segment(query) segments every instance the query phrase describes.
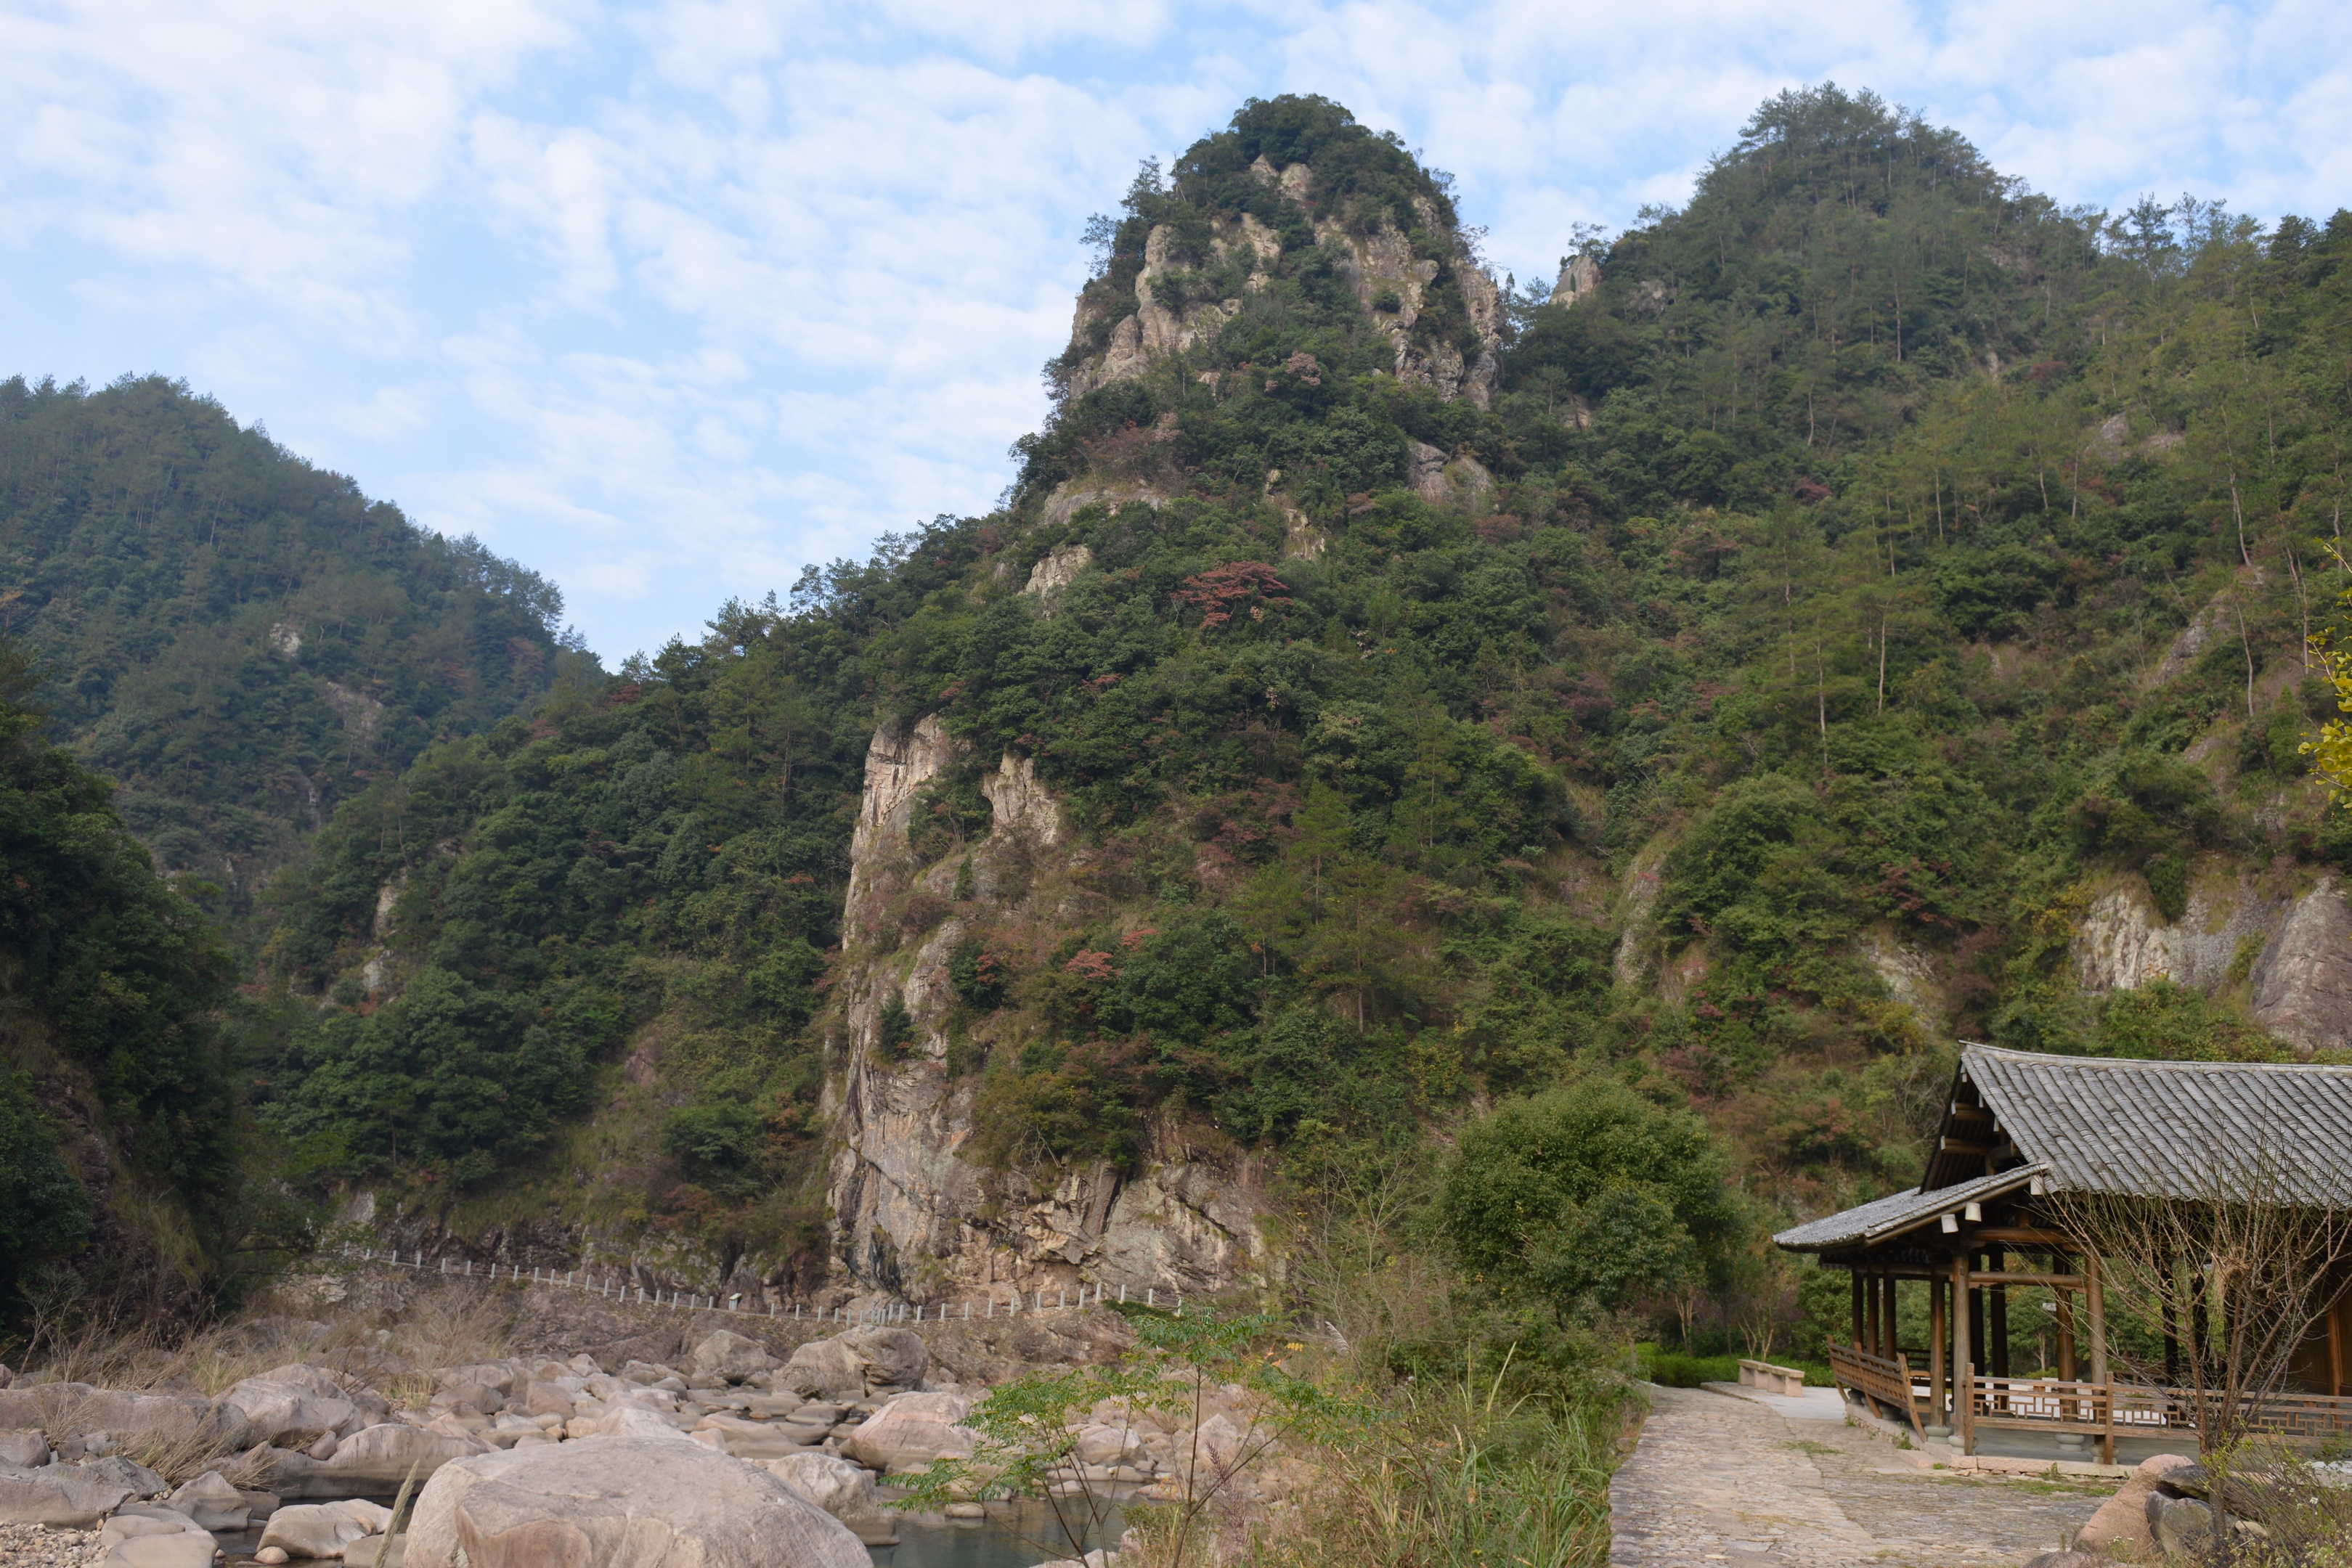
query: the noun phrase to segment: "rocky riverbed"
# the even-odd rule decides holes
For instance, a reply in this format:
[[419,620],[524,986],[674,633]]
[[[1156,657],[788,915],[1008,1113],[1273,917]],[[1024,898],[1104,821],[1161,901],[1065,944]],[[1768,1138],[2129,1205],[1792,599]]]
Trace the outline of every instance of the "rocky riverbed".
[[[130,1568],[205,1568],[222,1556],[267,1563],[328,1558],[375,1568],[402,1486],[420,1488],[412,1521],[383,1567],[429,1568],[454,1557],[459,1533],[562,1527],[593,1542],[613,1531],[660,1530],[694,1538],[712,1568],[725,1568],[743,1517],[807,1534],[810,1563],[866,1563],[865,1547],[892,1542],[900,1515],[884,1506],[889,1482],[940,1459],[971,1456],[976,1437],[962,1422],[991,1383],[1033,1365],[1108,1362],[1130,1341],[1123,1319],[1109,1311],[930,1330],[866,1324],[819,1337],[788,1324],[713,1327],[710,1313],[591,1312],[576,1302],[520,1303],[500,1356],[424,1368],[404,1359],[386,1330],[240,1378],[214,1397],[173,1378],[141,1388],[0,1373],[0,1561]],[[1234,1389],[1181,1419],[1100,1406],[1080,1421],[1057,1486],[1164,1500],[1182,1495],[1191,1465],[1229,1466],[1248,1423]],[[328,1323],[279,1319],[268,1332],[295,1343]]]

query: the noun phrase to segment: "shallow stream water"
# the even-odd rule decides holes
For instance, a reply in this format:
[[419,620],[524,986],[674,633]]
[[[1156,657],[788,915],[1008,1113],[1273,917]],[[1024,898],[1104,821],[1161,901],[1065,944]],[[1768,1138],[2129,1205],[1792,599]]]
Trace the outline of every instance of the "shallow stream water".
[[[938,1513],[887,1511],[898,1526],[898,1544],[867,1548],[876,1568],[1030,1568],[1041,1563],[1076,1556],[1062,1523],[1045,1502],[1032,1500],[1011,1503],[992,1503],[987,1520],[953,1521]],[[1085,1500],[1064,1500],[1063,1517],[1084,1532],[1086,1549],[1114,1545],[1125,1526],[1116,1504],[1102,1502],[1091,1522],[1087,1519]],[[231,1564],[250,1563],[263,1531],[258,1525],[243,1532],[216,1531],[215,1539]],[[383,1497],[369,1499],[390,1507],[393,1498]]]
[[[1032,1568],[1035,1563],[1079,1556],[1057,1515],[1042,1501],[1025,1500],[1016,1503],[991,1503],[989,1518],[982,1521],[950,1521],[939,1514],[898,1513],[898,1544],[867,1548],[877,1568]],[[1093,1520],[1087,1519],[1085,1500],[1063,1500],[1063,1517],[1084,1534],[1084,1548],[1114,1547],[1125,1526],[1116,1504],[1103,1502]]]

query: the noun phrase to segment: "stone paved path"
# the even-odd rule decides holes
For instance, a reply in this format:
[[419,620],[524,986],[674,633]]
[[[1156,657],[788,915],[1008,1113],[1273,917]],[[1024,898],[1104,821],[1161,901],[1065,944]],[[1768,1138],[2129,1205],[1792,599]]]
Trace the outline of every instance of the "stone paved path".
[[1867,1428],[1816,1420],[1790,1421],[1762,1405],[1710,1391],[1657,1388],[1636,1451],[1612,1480],[1612,1568],[1701,1568],[1709,1563],[1824,1568],[1971,1568],[1980,1564],[2016,1564],[2059,1544],[2061,1531],[2081,1526],[2112,1489],[1915,1470],[1897,1459],[1887,1438]]

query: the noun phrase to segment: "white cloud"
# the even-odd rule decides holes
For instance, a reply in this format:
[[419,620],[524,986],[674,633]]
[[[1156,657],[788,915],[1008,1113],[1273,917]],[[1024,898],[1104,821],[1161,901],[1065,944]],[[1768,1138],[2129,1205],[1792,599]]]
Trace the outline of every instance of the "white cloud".
[[2333,209],[2352,166],[2352,16],[2314,0],[2242,7],[2170,0],[1872,5],[1685,0],[1610,8],[1512,0],[1457,8],[1386,0],[1178,6],[1168,0],[884,0],[867,6],[726,0],[434,0],[369,9],[254,0],[22,0],[0,20],[0,280],[12,303],[9,371],[106,379],[128,368],[174,372],[435,526],[476,533],[562,581],[594,645],[614,655],[698,626],[722,598],[785,587],[802,561],[858,551],[877,530],[988,505],[1008,478],[1004,447],[1045,413],[1035,370],[1066,335],[1085,214],[1114,205],[1140,155],[1181,148],[1252,94],[1323,91],[1452,170],[1496,266],[1546,281],[1577,220],[1624,226],[1643,202],[1676,202],[1768,94],[1828,78],[1922,110],[2057,199],[2109,204],[2188,187],[2261,214]]

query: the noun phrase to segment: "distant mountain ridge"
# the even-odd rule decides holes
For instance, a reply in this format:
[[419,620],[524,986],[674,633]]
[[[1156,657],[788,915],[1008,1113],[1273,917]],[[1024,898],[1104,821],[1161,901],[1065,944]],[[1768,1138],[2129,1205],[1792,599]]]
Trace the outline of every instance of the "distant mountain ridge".
[[541,700],[564,667],[593,673],[594,661],[562,629],[562,595],[549,581],[470,540],[446,540],[235,421],[217,404],[163,377],[127,378],[98,391],[16,378],[0,382],[0,625],[40,658],[50,679],[41,695],[58,737],[89,765],[119,782],[115,804],[169,873],[232,921],[250,915],[258,891],[344,800],[373,779],[394,776],[433,741],[477,732]]

